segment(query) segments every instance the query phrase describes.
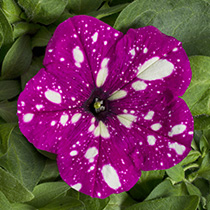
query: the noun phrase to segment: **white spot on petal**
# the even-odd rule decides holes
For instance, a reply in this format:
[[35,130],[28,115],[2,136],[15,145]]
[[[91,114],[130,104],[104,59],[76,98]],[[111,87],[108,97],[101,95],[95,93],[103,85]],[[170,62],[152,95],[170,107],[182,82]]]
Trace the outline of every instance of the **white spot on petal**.
[[138,68],[139,71],[137,76],[141,79],[153,81],[152,80],[164,79],[162,78],[169,76],[173,72],[174,66],[172,63],[165,59],[159,59],[158,57],[154,57],[144,63],[143,65]]
[[106,41],[104,41],[104,45],[107,45],[108,42]]
[[62,62],[66,60],[64,58],[60,58],[61,63]]
[[85,156],[85,158],[89,159],[87,160],[94,158],[98,153],[98,149],[95,147],[91,147],[86,151]]
[[188,133],[189,135],[193,135],[195,133],[193,131],[189,131]]
[[70,152],[70,156],[75,156],[79,153],[75,150],[74,150]]
[[98,32],[95,32],[93,36],[91,37],[94,43],[97,41],[98,37]]
[[148,48],[144,48],[143,52],[145,55],[148,51]]
[[63,114],[60,119],[60,123],[64,126],[65,126],[69,118],[70,117],[66,114]]
[[146,89],[147,85],[145,82],[141,81],[137,81],[133,83],[132,84],[132,88],[137,91],[144,90]]
[[23,116],[23,121],[26,123],[30,122],[33,118],[34,116],[34,114],[32,113],[28,113]]
[[84,60],[84,56],[83,53],[78,46],[74,48],[73,51],[73,55],[75,62],[76,60],[75,64],[76,66],[81,67],[80,63],[81,64]]
[[172,137],[173,135],[177,135],[183,133],[186,129],[186,125],[180,124],[173,126],[172,129],[168,134],[168,136]]
[[172,51],[174,52],[178,50],[177,46],[176,49],[175,47]]
[[102,173],[102,177],[103,175],[104,180],[109,187],[115,190],[119,188],[120,186],[121,188],[121,184],[119,178],[119,177],[116,170],[110,165],[104,165],[101,171]]
[[115,91],[108,99],[109,101],[110,99],[110,101],[124,98],[127,94],[128,93],[124,90],[118,90],[120,91]]
[[156,123],[152,125],[151,128],[152,130],[157,131],[163,126],[159,123]]
[[143,118],[146,120],[151,120],[152,119],[154,115],[154,111],[149,111],[145,117]]
[[45,95],[45,96],[49,101],[53,103],[60,104],[61,102],[61,97],[60,93],[57,92],[52,90],[48,90],[44,93]]
[[175,150],[178,155],[182,155],[184,152],[186,148],[184,147],[186,146],[181,145],[176,142],[174,143],[169,143],[169,148],[171,148]]
[[43,105],[41,105],[37,104],[36,107],[39,112],[43,107]]
[[149,135],[148,134],[147,139],[148,144],[152,146],[155,145],[156,141],[156,139],[153,135]]
[[79,120],[81,117],[81,113],[77,113],[73,115],[71,119],[72,124],[73,123],[76,123],[78,120],[79,122]]
[[105,82],[108,75],[108,67],[107,67],[109,60],[109,58],[104,58],[101,64],[101,68],[98,73],[96,79],[96,83],[97,87],[101,87]]
[[78,183],[72,186],[71,187],[76,190],[79,191],[80,191],[81,187],[82,189],[82,184],[80,183]]
[[95,125],[93,124],[89,127],[88,131],[91,132],[95,129]]
[[51,124],[51,126],[54,126],[56,123],[56,121],[52,121]]
[[101,121],[99,122],[100,130],[100,135],[104,138],[110,138],[110,135],[106,125]]
[[135,56],[135,49],[133,49],[128,52],[133,56]]
[[133,122],[136,118],[136,116],[129,114],[119,114],[121,115],[117,115],[117,117],[121,124],[123,124],[125,127],[130,128],[131,128],[132,121]]

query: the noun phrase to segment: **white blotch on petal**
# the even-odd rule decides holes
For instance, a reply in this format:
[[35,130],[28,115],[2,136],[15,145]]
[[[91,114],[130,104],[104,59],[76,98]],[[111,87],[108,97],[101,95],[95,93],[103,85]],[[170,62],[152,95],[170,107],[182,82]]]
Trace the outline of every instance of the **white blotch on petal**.
[[149,135],[148,134],[147,139],[148,144],[152,146],[155,145],[156,141],[156,139],[153,135]]
[[79,191],[80,191],[81,187],[82,189],[82,184],[80,183],[78,183],[72,186],[71,187],[76,190]]
[[36,107],[36,108],[39,112],[43,107],[43,105],[39,104],[41,105],[37,104]]
[[116,91],[113,93],[112,94],[112,95],[107,99],[111,101],[124,98],[127,94],[128,93],[124,90],[118,90],[120,91]]
[[119,114],[121,115],[117,115],[117,117],[121,124],[123,124],[125,127],[130,128],[131,128],[132,121],[133,122],[136,118],[136,116],[129,114]]
[[154,115],[154,111],[149,111],[145,117],[143,118],[146,120],[151,120],[152,119]]
[[75,156],[79,153],[75,150],[74,150],[70,152],[70,156]]
[[60,93],[57,92],[52,90],[47,90],[44,94],[47,99],[51,102],[53,103],[60,104],[61,102],[61,97]]
[[85,158],[89,160],[93,159],[98,153],[98,149],[95,147],[92,147],[88,148],[88,149],[85,154]]
[[83,53],[78,46],[74,48],[73,51],[73,55],[75,62],[76,60],[75,64],[77,67],[81,67],[81,63],[84,61],[84,57]]
[[104,45],[107,45],[108,42],[106,41],[104,41]]
[[145,55],[148,51],[148,48],[144,48],[143,52]]
[[175,150],[178,155],[182,155],[184,152],[186,148],[185,146],[181,145],[176,142],[174,143],[169,143],[169,148],[171,148]]
[[63,114],[60,119],[60,123],[64,126],[65,126],[69,118],[70,117],[66,114]]
[[23,116],[23,120],[26,124],[27,123],[29,122],[33,119],[34,115],[33,113],[28,113],[24,115]]
[[177,135],[183,133],[186,129],[186,125],[180,124],[173,126],[172,129],[168,134],[168,136],[172,137],[173,135]]
[[81,117],[81,113],[77,113],[73,115],[71,119],[72,124],[73,123],[76,123],[78,120],[79,122],[79,120]]
[[95,125],[93,124],[89,127],[88,131],[91,132],[95,129]]
[[98,73],[96,79],[96,83],[97,87],[101,87],[105,82],[108,75],[108,66],[107,66],[110,59],[109,58],[105,58],[102,60],[101,67],[101,68]]
[[56,121],[52,121],[51,124],[51,126],[54,126],[56,123]]
[[137,76],[138,78],[151,81],[154,80],[162,79],[168,76],[173,72],[174,66],[172,63],[165,59],[159,59],[159,57],[154,57],[144,63],[141,67],[141,64],[138,68],[139,71]]
[[176,49],[175,47],[172,51],[174,52],[178,50],[177,46]]
[[104,180],[109,187],[115,190],[119,188],[120,186],[121,188],[121,184],[119,178],[119,177],[116,170],[110,165],[104,165],[101,171],[102,175],[104,179]]
[[132,49],[128,52],[133,56],[135,56],[135,49]]
[[159,123],[154,123],[156,124],[151,125],[151,129],[155,131],[157,131],[163,126]]
[[94,43],[97,41],[98,37],[98,32],[95,32],[92,37],[91,37]]
[[188,133],[189,135],[193,135],[195,133],[193,131],[189,131]]
[[147,85],[145,82],[141,81],[137,81],[133,83],[132,84],[132,88],[137,91],[144,90],[146,89]]
[[99,122],[100,130],[100,135],[104,138],[110,138],[110,135],[106,125],[101,121]]

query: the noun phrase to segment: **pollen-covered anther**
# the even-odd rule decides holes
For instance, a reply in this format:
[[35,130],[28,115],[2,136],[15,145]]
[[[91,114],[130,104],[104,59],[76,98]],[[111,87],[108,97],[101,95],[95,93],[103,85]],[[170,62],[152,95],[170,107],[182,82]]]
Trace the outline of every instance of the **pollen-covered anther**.
[[103,106],[103,100],[98,100],[100,99],[96,98],[95,99],[94,106],[93,104],[96,113],[98,113],[105,110],[105,106]]

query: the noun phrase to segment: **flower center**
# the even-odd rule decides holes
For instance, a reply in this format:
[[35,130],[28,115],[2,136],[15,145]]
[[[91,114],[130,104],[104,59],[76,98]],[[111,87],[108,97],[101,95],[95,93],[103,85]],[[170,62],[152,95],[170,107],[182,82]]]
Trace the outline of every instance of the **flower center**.
[[91,95],[84,104],[83,107],[84,109],[92,114],[96,117],[96,119],[100,121],[100,120],[104,121],[107,116],[109,112],[107,111],[109,110],[108,107],[109,107],[107,97],[108,97],[106,93],[101,89],[99,88],[97,88],[93,90]]

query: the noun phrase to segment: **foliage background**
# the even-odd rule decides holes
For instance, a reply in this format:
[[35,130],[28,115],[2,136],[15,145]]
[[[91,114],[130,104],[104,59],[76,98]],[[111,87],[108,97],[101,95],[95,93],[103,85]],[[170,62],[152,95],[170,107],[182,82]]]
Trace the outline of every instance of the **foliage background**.
[[[122,209],[131,210],[163,210],[167,209],[178,210],[197,210],[210,209],[210,77],[210,0],[98,0],[0,0],[0,64],[1,68],[0,87],[0,210],[83,210],[118,210]],[[195,123],[195,129],[192,150],[186,159],[174,167],[167,170],[144,172],[136,185],[129,191],[103,199],[91,198],[72,189],[60,179],[55,159],[55,155],[36,150],[25,138],[20,132],[18,128],[16,112],[16,104],[19,93],[23,90],[26,83],[32,77],[41,69],[45,48],[55,29],[59,24],[68,18],[80,14],[86,14],[98,18],[124,33],[130,28],[137,28],[149,25],[153,25],[159,28],[163,33],[173,36],[182,42],[190,60],[193,73],[193,77],[190,86],[183,97],[187,103],[194,117]]]

